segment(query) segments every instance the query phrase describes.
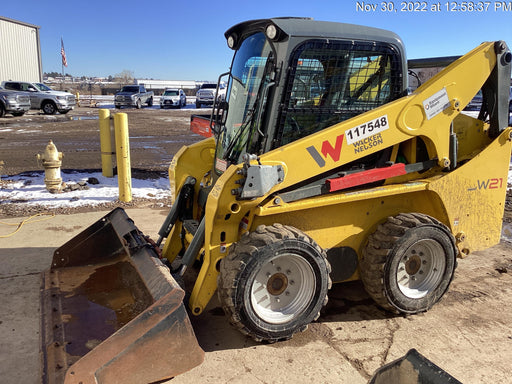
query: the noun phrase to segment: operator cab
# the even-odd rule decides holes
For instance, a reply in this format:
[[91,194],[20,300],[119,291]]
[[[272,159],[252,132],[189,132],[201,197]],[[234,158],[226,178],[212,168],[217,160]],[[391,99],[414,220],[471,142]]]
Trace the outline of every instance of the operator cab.
[[404,95],[407,87],[404,73],[406,69],[404,48],[400,38],[392,32],[367,27],[294,18],[276,18],[244,22],[229,29],[225,34],[229,47],[235,51],[229,75],[226,102],[214,109],[215,130],[218,135],[215,168],[217,174],[224,172],[230,164],[240,163],[244,154],[260,155],[389,102]]

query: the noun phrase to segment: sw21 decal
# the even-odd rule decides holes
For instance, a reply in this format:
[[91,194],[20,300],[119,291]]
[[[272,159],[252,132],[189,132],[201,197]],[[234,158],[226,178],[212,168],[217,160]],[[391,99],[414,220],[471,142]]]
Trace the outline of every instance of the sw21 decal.
[[477,186],[476,186],[472,188],[468,188],[468,191],[482,190],[493,189],[498,189],[503,188],[503,178],[490,178],[492,179],[481,180],[477,180]]

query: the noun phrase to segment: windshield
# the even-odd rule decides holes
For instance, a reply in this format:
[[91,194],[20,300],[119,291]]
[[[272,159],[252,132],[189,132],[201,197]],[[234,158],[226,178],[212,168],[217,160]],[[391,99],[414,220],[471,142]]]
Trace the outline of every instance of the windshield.
[[176,90],[169,90],[164,92],[163,96],[178,96],[178,91]]
[[256,126],[258,122],[257,116],[264,100],[260,100],[262,80],[268,78],[267,61],[271,54],[271,48],[263,33],[256,33],[245,40],[235,54],[230,75],[227,94],[228,112],[225,125],[218,137],[216,159],[216,170],[223,173],[231,163],[239,163],[242,155],[248,151],[254,135],[258,135]]
[[139,91],[139,87],[137,86],[125,86],[122,88],[122,92],[137,92]]
[[52,91],[52,89],[45,85],[46,84],[38,83],[33,84],[41,91]]

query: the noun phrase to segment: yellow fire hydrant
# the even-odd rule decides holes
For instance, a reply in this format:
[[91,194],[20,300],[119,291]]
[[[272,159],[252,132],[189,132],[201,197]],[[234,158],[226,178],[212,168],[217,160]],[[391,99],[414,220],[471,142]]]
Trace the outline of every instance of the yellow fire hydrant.
[[38,154],[37,158],[39,162],[40,160],[45,170],[45,177],[44,181],[47,189],[50,193],[57,193],[61,191],[62,185],[61,171],[60,168],[62,164],[62,159],[63,155],[62,152],[58,152],[56,147],[54,143],[50,140],[43,154]]

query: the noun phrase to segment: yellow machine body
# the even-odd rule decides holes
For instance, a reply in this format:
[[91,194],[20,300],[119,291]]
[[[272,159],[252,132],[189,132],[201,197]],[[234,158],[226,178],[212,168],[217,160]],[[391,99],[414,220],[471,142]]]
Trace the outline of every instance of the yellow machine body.
[[[508,105],[512,55],[504,42],[484,43],[452,63],[411,93],[406,92],[408,67],[401,39],[391,32],[353,25],[292,18],[245,21],[226,31],[227,44],[235,53],[229,76],[227,96],[214,104],[210,124],[215,136],[182,148],[171,161],[169,175],[173,204],[156,241],[148,240],[120,208],[113,211],[55,251],[51,267],[43,276],[42,294],[44,382],[88,383],[153,382],[171,378],[201,363],[204,357],[183,305],[184,292],[173,278],[195,268],[188,307],[194,315],[202,314],[216,290],[228,320],[242,332],[256,340],[273,342],[290,338],[320,316],[332,283],[361,279],[366,290],[379,306],[396,313],[424,313],[443,296],[454,276],[457,258],[491,246],[500,240],[512,141]],[[462,112],[480,89],[484,99],[477,119]],[[159,358],[168,354],[172,361]]]
[[[356,250],[360,255],[370,233],[387,217],[402,212],[420,212],[436,218],[449,228],[456,239],[460,257],[499,243],[511,148],[510,128],[492,141],[487,134],[488,124],[461,113],[485,81],[496,64],[493,43],[485,43],[459,59],[420,87],[412,94],[259,156],[259,164],[281,165],[285,174],[284,181],[270,191],[265,196],[249,200],[241,200],[233,197],[242,164],[229,167],[216,182],[207,200],[205,211],[205,241],[201,255],[202,265],[188,304],[194,314],[200,314],[216,290],[219,263],[232,243],[238,241],[244,232],[254,230],[258,225],[278,223],[294,226],[308,234],[324,249],[347,246]],[[415,173],[388,179],[383,186],[345,191],[284,203],[278,191],[320,173],[319,166],[307,152],[308,146],[320,149],[325,142],[334,148],[338,137],[343,136],[343,141],[337,162],[330,156],[326,156],[323,171],[361,156],[356,145],[347,144],[346,135],[349,130],[368,122],[377,120],[386,115],[389,128],[381,132],[379,144],[363,150],[365,155],[390,147],[400,148],[405,153],[410,153],[409,162],[415,162],[416,138],[420,137],[425,143],[431,158],[438,158],[438,166],[422,174]],[[183,149],[175,156],[169,169],[171,186],[175,194],[188,175],[200,180],[211,169],[214,162],[215,144],[213,139],[208,139]],[[451,105],[428,120],[425,114],[423,103],[439,91],[446,92]],[[456,133],[459,142],[458,163],[465,163],[453,171],[447,173],[445,167],[449,166],[449,142],[450,128]],[[179,247],[182,226],[176,225],[167,240],[163,254],[173,261]],[[357,269],[345,280],[358,279],[359,273]]]

